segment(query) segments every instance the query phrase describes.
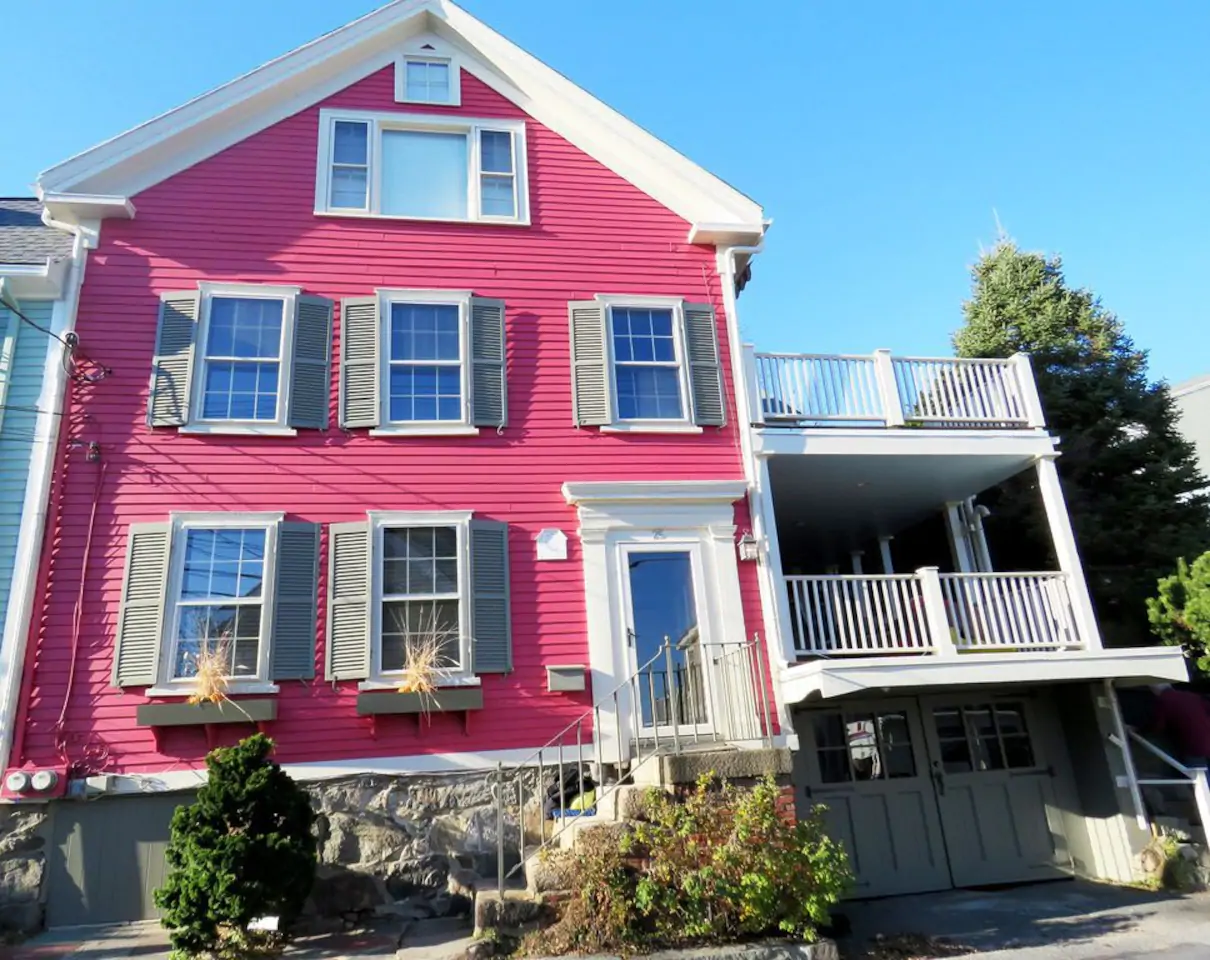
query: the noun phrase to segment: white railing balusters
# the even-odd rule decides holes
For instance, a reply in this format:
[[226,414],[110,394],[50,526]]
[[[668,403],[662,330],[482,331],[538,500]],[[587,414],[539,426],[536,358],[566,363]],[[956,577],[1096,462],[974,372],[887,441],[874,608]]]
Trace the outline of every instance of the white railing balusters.
[[802,654],[845,656],[885,653],[921,653],[930,651],[931,643],[924,617],[923,596],[918,579],[912,574],[859,576],[793,576],[785,578],[796,629],[794,640],[796,651]]

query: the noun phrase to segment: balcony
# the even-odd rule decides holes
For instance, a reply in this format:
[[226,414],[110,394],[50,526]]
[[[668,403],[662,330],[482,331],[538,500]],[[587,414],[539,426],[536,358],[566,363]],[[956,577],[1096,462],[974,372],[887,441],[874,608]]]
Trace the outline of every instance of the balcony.
[[1080,636],[1067,574],[1059,572],[999,573],[941,573],[935,568],[924,568],[911,574],[786,576],[794,651],[798,658],[882,656],[957,656],[961,654],[1056,651],[1086,649],[1097,641]]
[[1028,356],[1020,353],[1006,359],[976,359],[897,357],[882,349],[871,355],[832,355],[765,353],[750,349],[746,351],[753,423],[758,426],[802,428],[812,427],[1030,430],[1044,428],[1044,417]]

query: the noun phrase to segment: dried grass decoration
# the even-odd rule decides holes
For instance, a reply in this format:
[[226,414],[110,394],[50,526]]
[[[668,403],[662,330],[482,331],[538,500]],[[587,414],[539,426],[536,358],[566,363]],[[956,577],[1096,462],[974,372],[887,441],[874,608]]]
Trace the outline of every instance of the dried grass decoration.
[[403,669],[398,689],[400,693],[413,693],[419,695],[422,713],[426,716],[437,703],[436,694],[445,663],[444,648],[449,635],[437,626],[435,612],[419,633],[408,634],[405,644]]
[[194,677],[194,691],[187,700],[188,704],[211,703],[218,703],[226,699],[229,681],[227,673],[230,665],[230,648],[228,638],[223,637],[212,647],[208,641],[204,641],[199,651],[193,657],[196,670]]

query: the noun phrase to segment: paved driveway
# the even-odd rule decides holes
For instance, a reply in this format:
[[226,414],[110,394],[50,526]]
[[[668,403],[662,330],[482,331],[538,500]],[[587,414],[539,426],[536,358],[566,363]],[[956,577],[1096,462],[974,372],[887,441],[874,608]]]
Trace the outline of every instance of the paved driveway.
[[1157,960],[1210,960],[1210,894],[1180,895],[1156,894],[1078,881],[1059,881],[992,891],[957,891],[846,904],[843,911],[852,923],[852,933],[840,941],[846,957],[887,956],[870,950],[874,935],[921,934],[944,938],[967,947],[983,960],[1122,960],[1137,958]]

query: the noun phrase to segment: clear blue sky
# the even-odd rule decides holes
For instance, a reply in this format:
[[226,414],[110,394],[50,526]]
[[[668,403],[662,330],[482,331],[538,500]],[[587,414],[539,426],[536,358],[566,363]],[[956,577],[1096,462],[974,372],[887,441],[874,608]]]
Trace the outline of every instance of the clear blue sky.
[[[971,261],[995,236],[993,209],[1022,246],[1063,254],[1070,281],[1096,290],[1152,357],[1152,374],[1176,382],[1210,369],[1210,325],[1204,288],[1210,269],[1210,4],[1202,0],[1076,0],[997,3],[968,0],[770,0],[746,3],[717,0],[465,0],[466,9],[763,204],[775,223],[741,304],[746,336],[768,350],[948,353],[948,333],[958,324]],[[375,0],[58,0],[52,17],[40,3],[11,1],[6,10],[0,97],[0,194],[26,194],[38,171],[375,8]]]

